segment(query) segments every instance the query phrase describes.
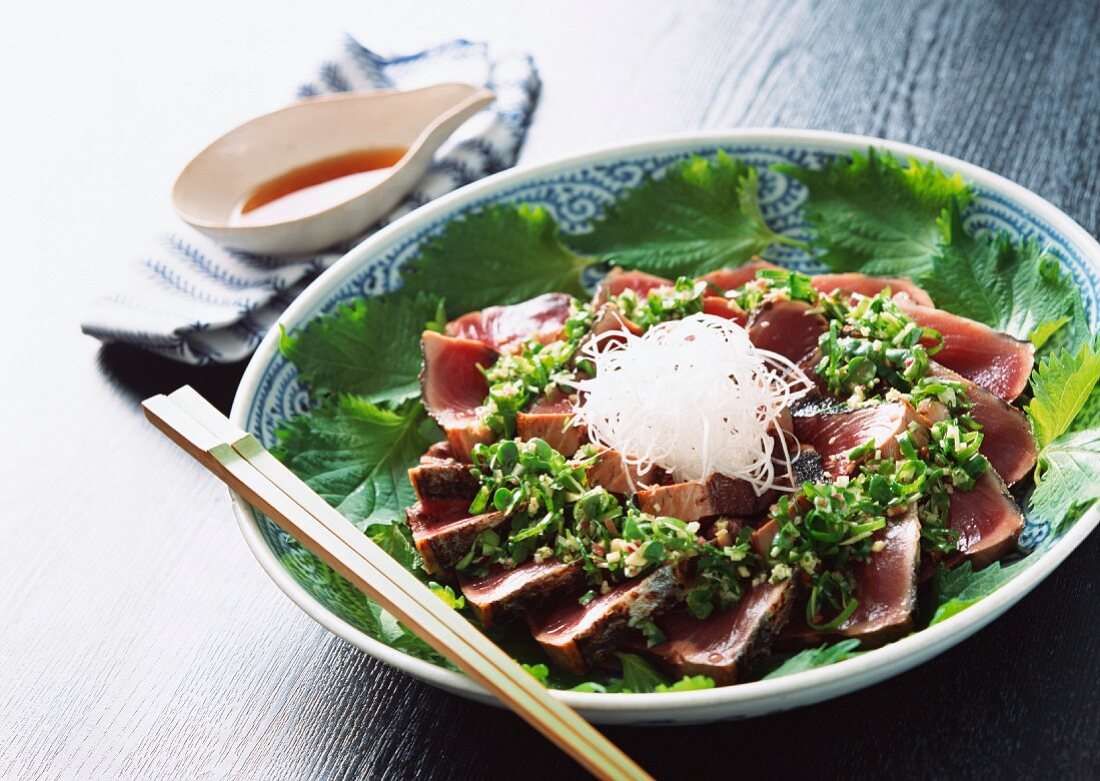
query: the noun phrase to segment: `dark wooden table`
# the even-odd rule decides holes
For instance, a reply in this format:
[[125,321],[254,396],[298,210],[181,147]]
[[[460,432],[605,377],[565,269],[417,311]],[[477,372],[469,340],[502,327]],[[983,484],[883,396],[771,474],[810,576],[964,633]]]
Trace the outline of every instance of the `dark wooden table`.
[[[377,47],[403,47],[461,35],[527,48],[538,58],[546,89],[523,161],[536,162],[596,145],[674,130],[755,126],[826,128],[912,142],[975,162],[1035,190],[1096,234],[1100,229],[1100,4],[1094,2],[929,2],[587,3],[376,7],[349,2],[337,18],[285,3],[189,4],[175,10],[91,5],[68,16],[50,7],[23,9],[1,43],[12,67],[6,124],[22,140],[7,149],[2,187],[12,189],[0,331],[4,337],[0,606],[0,778],[573,778],[578,769],[510,714],[445,695],[386,667],[325,632],[282,596],[251,558],[234,525],[225,491],[143,422],[137,400],[189,381],[227,409],[243,366],[193,370],[121,348],[102,348],[76,331],[80,306],[166,214],[164,193],[178,167],[198,144],[239,120],[279,104],[333,34],[346,27]],[[1022,603],[976,637],[918,669],[867,690],[797,712],[709,727],[607,730],[612,737],[659,778],[762,777],[1097,777],[1100,773],[1100,538],[1093,537]]]

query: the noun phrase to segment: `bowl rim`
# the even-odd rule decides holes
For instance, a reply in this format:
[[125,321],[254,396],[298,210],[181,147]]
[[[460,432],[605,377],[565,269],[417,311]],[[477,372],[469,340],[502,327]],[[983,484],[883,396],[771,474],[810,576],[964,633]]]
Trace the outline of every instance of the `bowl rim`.
[[[1042,554],[1039,560],[980,602],[940,623],[848,660],[779,678],[691,691],[654,694],[605,694],[552,690],[554,697],[597,718],[636,715],[647,712],[676,713],[688,718],[697,710],[735,709],[747,713],[780,710],[818,701],[888,678],[952,647],[992,621],[1038,585],[1100,524],[1100,507],[1094,506]],[[289,328],[304,317],[348,272],[397,235],[412,233],[453,209],[511,185],[561,169],[612,161],[625,156],[667,151],[689,144],[720,147],[738,144],[807,144],[830,152],[849,153],[872,147],[938,166],[1022,205],[1066,237],[1096,269],[1100,270],[1100,244],[1085,229],[1051,203],[1022,186],[974,164],[917,146],[869,136],[828,131],[780,128],[746,128],[721,131],[696,131],[668,134],[606,146],[547,162],[500,172],[441,197],[385,227],[345,254],[296,298],[275,324]],[[235,515],[249,549],[272,580],[300,609],[332,633],[381,661],[434,685],[485,702],[496,702],[485,690],[462,674],[404,654],[366,635],[327,609],[290,576],[264,541],[249,508],[241,496],[231,491]],[[277,350],[279,327],[270,328],[250,360],[234,398],[230,419],[245,428],[248,409],[265,369]],[[775,701],[774,709],[763,705]]]

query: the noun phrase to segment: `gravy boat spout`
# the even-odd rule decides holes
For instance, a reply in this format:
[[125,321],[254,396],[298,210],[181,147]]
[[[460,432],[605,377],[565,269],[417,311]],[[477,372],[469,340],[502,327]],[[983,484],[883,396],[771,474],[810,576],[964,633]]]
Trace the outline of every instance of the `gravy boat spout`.
[[[182,219],[202,233],[236,250],[287,256],[316,251],[358,235],[392,209],[424,175],[436,150],[459,126],[494,100],[493,92],[479,87],[451,82],[405,91],[340,94],[313,98],[251,120],[231,130],[200,152],[181,172],[172,190],[173,205]],[[312,207],[289,214],[259,208],[249,213],[250,198],[299,172],[317,174],[342,159],[365,159],[375,152],[378,159],[399,158],[365,178],[344,177],[345,190]]]

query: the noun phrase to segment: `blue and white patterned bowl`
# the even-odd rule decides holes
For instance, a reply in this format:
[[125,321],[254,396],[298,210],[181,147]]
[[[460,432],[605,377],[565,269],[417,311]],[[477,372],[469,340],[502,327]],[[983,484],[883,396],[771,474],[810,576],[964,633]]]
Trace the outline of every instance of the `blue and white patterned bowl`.
[[[455,217],[490,203],[532,203],[550,210],[565,233],[583,232],[608,203],[638,184],[643,177],[694,154],[710,155],[721,149],[761,169],[763,214],[775,230],[804,238],[807,229],[798,212],[806,193],[802,185],[767,168],[777,161],[818,168],[835,155],[877,147],[900,157],[933,162],[951,173],[959,172],[978,193],[965,215],[966,226],[977,232],[1005,230],[1016,236],[1034,236],[1055,250],[1082,290],[1090,322],[1096,325],[1100,303],[1100,245],[1065,214],[1033,193],[979,167],[912,146],[845,134],[790,130],[741,130],[710,134],[683,135],[621,146],[535,167],[504,172],[445,196],[381,231],[349,253],[311,285],[279,320],[289,332],[300,328],[312,318],[354,298],[387,292],[400,286],[400,270],[426,240]],[[866,686],[911,668],[963,640],[1007,610],[1046,577],[1100,522],[1100,511],[1094,509],[1036,554],[1041,559],[990,597],[946,621],[855,659],[782,678],[708,690],[666,694],[597,694],[562,691],[554,693],[594,721],[605,723],[690,723],[753,716],[816,702]],[[277,527],[234,495],[235,511],[247,542],[265,570],[294,602],[326,628],[366,652],[425,681],[470,698],[492,702],[489,694],[463,675],[411,657],[374,640],[363,631],[367,618],[361,595],[340,578],[327,572]],[[278,328],[271,330],[250,362],[234,401],[232,419],[268,446],[275,444],[274,432],[280,422],[307,409],[308,397],[293,366],[277,351]],[[769,259],[803,271],[821,270],[813,260],[796,250],[778,249]],[[1029,521],[1021,543],[1029,549],[1047,541],[1048,526]]]

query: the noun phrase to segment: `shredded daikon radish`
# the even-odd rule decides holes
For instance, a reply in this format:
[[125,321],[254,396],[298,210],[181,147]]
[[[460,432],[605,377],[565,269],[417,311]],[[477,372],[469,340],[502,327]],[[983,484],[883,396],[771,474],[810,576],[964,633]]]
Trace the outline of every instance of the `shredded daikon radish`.
[[[682,320],[657,324],[640,337],[621,331],[608,332],[588,343],[582,352],[596,367],[595,377],[578,383],[579,400],[574,419],[586,426],[592,443],[615,449],[642,472],[656,464],[672,473],[676,480],[703,480],[715,473],[748,481],[759,495],[771,488],[789,488],[792,484],[790,435],[779,426],[784,410],[814,386],[796,364],[774,352],[758,349],[750,342],[747,331],[731,320],[699,313]],[[777,482],[777,474],[788,478]]]

